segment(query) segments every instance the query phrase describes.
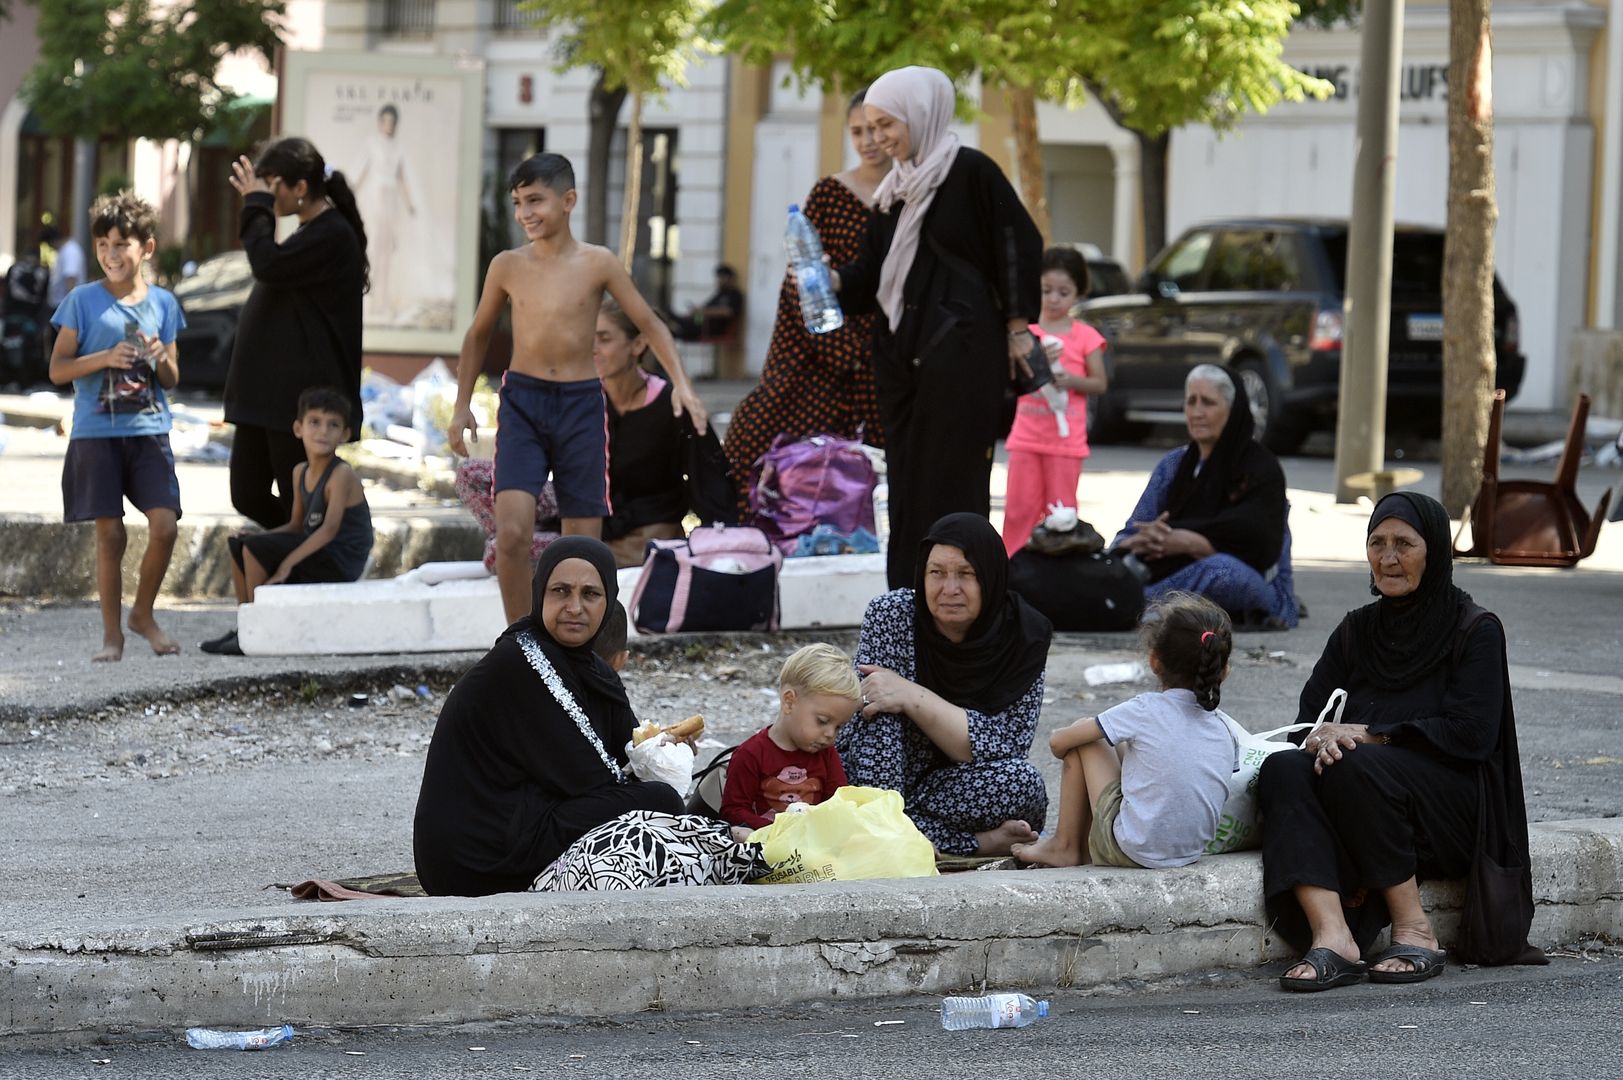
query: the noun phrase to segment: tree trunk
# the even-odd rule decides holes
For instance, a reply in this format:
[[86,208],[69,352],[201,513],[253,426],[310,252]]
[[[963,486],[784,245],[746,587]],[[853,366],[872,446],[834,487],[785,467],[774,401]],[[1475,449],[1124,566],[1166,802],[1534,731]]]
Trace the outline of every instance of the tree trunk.
[[640,203],[640,186],[642,167],[642,93],[634,90],[632,94],[632,106],[627,138],[624,198],[621,222],[621,238],[620,251],[624,267],[628,273],[632,270],[638,232]]
[[1167,165],[1170,135],[1166,133],[1153,137],[1134,131],[1140,150],[1140,190],[1145,264],[1165,247],[1167,239]]
[[585,240],[589,243],[607,245],[607,190],[613,138],[621,108],[627,95],[625,86],[609,89],[604,86],[605,73],[599,68],[593,84],[589,105],[589,140],[587,160],[588,183]]
[[1491,0],[1450,0],[1450,58],[1448,108],[1449,175],[1442,306],[1444,317],[1442,426],[1442,501],[1451,516],[1459,516],[1474,499],[1479,488],[1496,368],[1494,329],[1494,232],[1497,216],[1494,176],[1490,14]]
[[1016,143],[1016,157],[1021,195],[1027,210],[1041,234],[1046,245],[1052,237],[1052,226],[1038,128],[1036,104],[1033,92],[1028,89],[1010,89],[1007,95],[1011,111],[1012,125]]

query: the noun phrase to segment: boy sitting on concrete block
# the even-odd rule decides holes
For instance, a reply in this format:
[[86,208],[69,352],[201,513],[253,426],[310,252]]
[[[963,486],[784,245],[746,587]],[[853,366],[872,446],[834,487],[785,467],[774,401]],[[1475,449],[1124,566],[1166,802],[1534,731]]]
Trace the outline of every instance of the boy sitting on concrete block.
[[[336,454],[336,449],[350,438],[350,400],[332,387],[306,389],[300,396],[293,433],[303,444],[308,460],[293,469],[293,517],[286,525],[261,533],[240,533],[228,539],[233,562],[233,582],[239,604],[251,603],[259,585],[344,582],[359,580],[375,540],[370,511],[360,479]],[[236,630],[202,644],[203,651],[223,655],[242,655]]]

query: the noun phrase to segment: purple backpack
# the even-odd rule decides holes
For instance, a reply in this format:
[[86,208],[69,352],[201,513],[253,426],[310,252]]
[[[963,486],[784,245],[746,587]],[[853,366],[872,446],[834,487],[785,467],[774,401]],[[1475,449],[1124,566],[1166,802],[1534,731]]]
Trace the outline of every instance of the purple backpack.
[[752,523],[786,553],[794,550],[797,538],[825,524],[848,536],[860,528],[875,532],[873,493],[877,481],[873,466],[860,444],[828,433],[799,439],[781,433],[757,462],[749,496]]

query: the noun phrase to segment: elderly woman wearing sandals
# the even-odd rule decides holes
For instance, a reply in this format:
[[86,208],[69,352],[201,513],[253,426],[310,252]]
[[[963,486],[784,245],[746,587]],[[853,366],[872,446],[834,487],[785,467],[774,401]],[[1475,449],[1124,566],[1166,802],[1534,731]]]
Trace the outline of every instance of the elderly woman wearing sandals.
[[[1454,958],[1485,964],[1544,963],[1544,954],[1526,943],[1532,910],[1526,818],[1502,624],[1452,583],[1449,519],[1441,505],[1424,495],[1400,491],[1381,499],[1370,519],[1365,543],[1375,601],[1348,614],[1333,633],[1300,698],[1299,719],[1313,719],[1339,687],[1348,692],[1344,716],[1307,733],[1299,752],[1273,753],[1260,770],[1259,803],[1263,818],[1264,887],[1269,911],[1281,935],[1306,953],[1279,980],[1286,991],[1319,991],[1359,981],[1408,984],[1441,975],[1448,959],[1421,904],[1420,879],[1467,877],[1465,906]],[[1391,945],[1367,955],[1390,922]]]

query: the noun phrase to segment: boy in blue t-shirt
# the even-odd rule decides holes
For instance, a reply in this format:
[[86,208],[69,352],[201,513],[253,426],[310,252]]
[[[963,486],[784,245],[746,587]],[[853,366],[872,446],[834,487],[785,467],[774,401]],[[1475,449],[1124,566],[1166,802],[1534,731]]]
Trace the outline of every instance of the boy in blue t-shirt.
[[120,624],[122,593],[121,567],[127,539],[123,521],[125,497],[148,518],[150,534],[127,627],[146,638],[157,655],[178,654],[179,646],[156,623],[152,608],[173,551],[181,509],[178,485],[168,434],[172,423],[165,391],[178,383],[176,335],[184,320],[173,294],[144,282],[142,266],[155,250],[157,218],[149,204],[128,191],[98,199],[90,210],[94,250],[105,279],[77,286],[62,302],[50,321],[58,330],[48,373],[53,384],[75,383],[74,418],[63,474],[64,517],[67,522],[95,521],[97,542],[97,584],[104,631],[103,647],[93,660],[120,661],[125,638]]

